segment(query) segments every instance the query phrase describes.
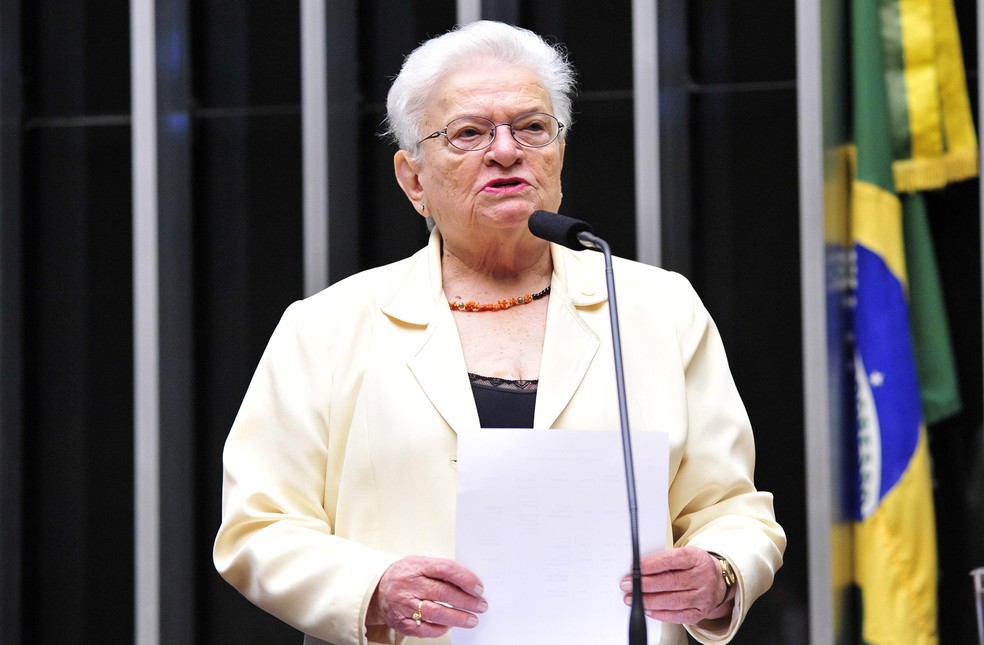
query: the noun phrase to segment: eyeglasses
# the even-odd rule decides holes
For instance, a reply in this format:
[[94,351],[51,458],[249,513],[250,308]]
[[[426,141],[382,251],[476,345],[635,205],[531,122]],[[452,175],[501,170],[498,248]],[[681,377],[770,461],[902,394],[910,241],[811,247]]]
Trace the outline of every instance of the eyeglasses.
[[517,117],[510,123],[496,124],[492,121],[483,117],[467,116],[454,119],[442,130],[436,131],[420,140],[417,144],[442,136],[446,137],[450,145],[462,151],[472,151],[484,149],[492,143],[500,126],[508,126],[515,141],[524,147],[535,148],[545,147],[556,140],[565,126],[553,116],[543,113],[526,113]]

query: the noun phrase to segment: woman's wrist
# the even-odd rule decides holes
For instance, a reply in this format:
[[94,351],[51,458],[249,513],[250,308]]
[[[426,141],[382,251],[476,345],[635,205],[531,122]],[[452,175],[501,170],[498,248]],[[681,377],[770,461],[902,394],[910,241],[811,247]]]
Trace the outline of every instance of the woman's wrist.
[[708,613],[708,618],[713,619],[722,618],[729,615],[733,612],[734,604],[734,600],[738,589],[736,573],[729,560],[723,556],[714,552],[708,551],[717,564],[720,568],[720,579],[722,590],[721,600],[716,607]]
[[723,583],[724,589],[721,596],[721,600],[718,604],[719,608],[733,597],[733,590],[736,586],[737,580],[737,575],[729,560],[723,556],[714,552],[708,551],[708,553],[716,562],[720,568],[720,578]]
[[710,611],[707,616],[707,620],[715,620],[727,617],[730,617],[733,612],[734,608],[735,597],[737,593],[737,585],[728,591],[727,595],[722,603]]

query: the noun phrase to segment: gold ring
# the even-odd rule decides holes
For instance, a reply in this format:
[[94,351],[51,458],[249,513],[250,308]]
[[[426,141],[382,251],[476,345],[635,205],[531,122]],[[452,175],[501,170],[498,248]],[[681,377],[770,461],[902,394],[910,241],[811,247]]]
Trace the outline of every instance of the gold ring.
[[417,626],[421,626],[422,616],[421,610],[422,608],[422,600],[418,600],[418,604],[417,611],[414,612],[411,617],[415,622]]

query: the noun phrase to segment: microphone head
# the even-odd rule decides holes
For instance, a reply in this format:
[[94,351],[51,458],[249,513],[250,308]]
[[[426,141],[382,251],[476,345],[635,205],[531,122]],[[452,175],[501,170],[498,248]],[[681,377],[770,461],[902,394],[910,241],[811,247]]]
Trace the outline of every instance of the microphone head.
[[594,233],[591,227],[587,222],[563,215],[542,210],[538,210],[531,215],[528,221],[529,230],[539,238],[565,246],[574,250],[584,250],[584,246],[578,238],[578,234],[582,232]]

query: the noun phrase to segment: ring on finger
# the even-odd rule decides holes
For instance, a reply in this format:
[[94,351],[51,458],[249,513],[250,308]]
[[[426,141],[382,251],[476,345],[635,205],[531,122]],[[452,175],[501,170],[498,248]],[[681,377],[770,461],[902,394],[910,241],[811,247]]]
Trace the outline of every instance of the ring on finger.
[[421,610],[422,608],[422,600],[418,600],[417,610],[413,613],[411,617],[415,622],[417,626],[421,625],[422,618],[422,614]]

